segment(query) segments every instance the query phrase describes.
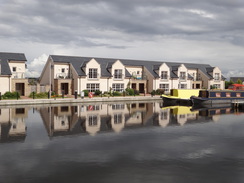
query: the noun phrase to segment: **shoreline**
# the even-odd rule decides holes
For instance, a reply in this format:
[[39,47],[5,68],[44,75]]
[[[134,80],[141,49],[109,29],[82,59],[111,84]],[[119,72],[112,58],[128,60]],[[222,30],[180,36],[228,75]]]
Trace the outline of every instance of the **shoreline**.
[[72,98],[61,98],[43,99],[32,99],[6,100],[0,100],[0,106],[4,106],[23,105],[31,105],[50,104],[61,104],[84,103],[103,102],[113,102],[132,101],[139,101],[158,100],[163,100],[159,97],[161,96],[128,96],[124,97],[102,97],[86,98],[80,99],[82,98],[76,98],[78,99]]

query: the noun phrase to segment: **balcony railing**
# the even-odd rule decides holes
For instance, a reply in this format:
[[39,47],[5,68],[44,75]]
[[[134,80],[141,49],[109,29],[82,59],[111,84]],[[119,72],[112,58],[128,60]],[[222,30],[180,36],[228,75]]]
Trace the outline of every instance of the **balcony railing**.
[[147,76],[145,75],[132,75],[132,79],[139,80],[147,80]]
[[13,74],[12,72],[12,78],[20,79],[24,79],[25,78],[25,74],[23,73],[18,72],[14,72]]
[[70,79],[70,77],[68,73],[57,73],[55,79]]

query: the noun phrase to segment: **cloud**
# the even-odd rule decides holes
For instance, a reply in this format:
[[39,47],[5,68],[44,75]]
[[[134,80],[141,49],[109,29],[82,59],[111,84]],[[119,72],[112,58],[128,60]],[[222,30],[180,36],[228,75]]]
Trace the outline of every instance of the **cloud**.
[[[240,1],[216,0],[208,1],[182,0],[154,0],[150,1],[142,0],[116,0],[112,1],[86,0],[33,1],[29,0],[24,1],[20,0],[9,0],[1,4],[0,11],[0,38],[5,44],[0,44],[0,50],[11,52],[20,50],[25,53],[28,60],[29,68],[36,68],[29,64],[39,56],[45,53],[47,55],[57,53],[70,55],[89,56],[95,56],[161,60],[161,58],[170,58],[165,61],[171,61],[178,60],[186,62],[194,58],[196,62],[204,62],[216,66],[222,66],[226,73],[229,66],[229,60],[231,60],[233,69],[239,70],[239,67],[232,63],[238,63],[243,59],[244,39],[244,19],[239,18],[244,16],[244,2]],[[39,71],[37,69],[35,76]],[[214,52],[218,57],[214,56]]]
[[37,58],[35,58],[29,65],[28,63],[28,68],[26,74],[27,77],[39,77],[41,72],[44,67],[44,66],[46,63],[48,56],[46,54],[42,54],[42,55]]

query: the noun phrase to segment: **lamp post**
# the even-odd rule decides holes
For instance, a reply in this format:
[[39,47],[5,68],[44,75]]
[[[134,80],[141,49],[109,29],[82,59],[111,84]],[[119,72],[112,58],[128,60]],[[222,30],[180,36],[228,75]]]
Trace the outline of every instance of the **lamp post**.
[[49,92],[49,98],[51,98],[51,87],[52,81],[51,80],[52,76],[51,78],[52,71],[51,73],[53,66],[51,62],[50,60],[50,71],[49,75],[50,73],[49,77],[50,75],[49,80],[50,87]]

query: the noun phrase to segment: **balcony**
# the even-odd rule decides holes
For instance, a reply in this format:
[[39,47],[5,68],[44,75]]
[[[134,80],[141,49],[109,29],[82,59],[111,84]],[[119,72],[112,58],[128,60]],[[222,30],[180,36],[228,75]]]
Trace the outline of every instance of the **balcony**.
[[25,78],[25,74],[22,72],[16,72],[12,73],[12,78],[19,79],[24,79]]
[[70,79],[70,77],[68,73],[57,73],[55,79]]
[[137,80],[147,80],[147,76],[145,75],[138,75],[134,74],[136,75],[132,75],[132,79]]

